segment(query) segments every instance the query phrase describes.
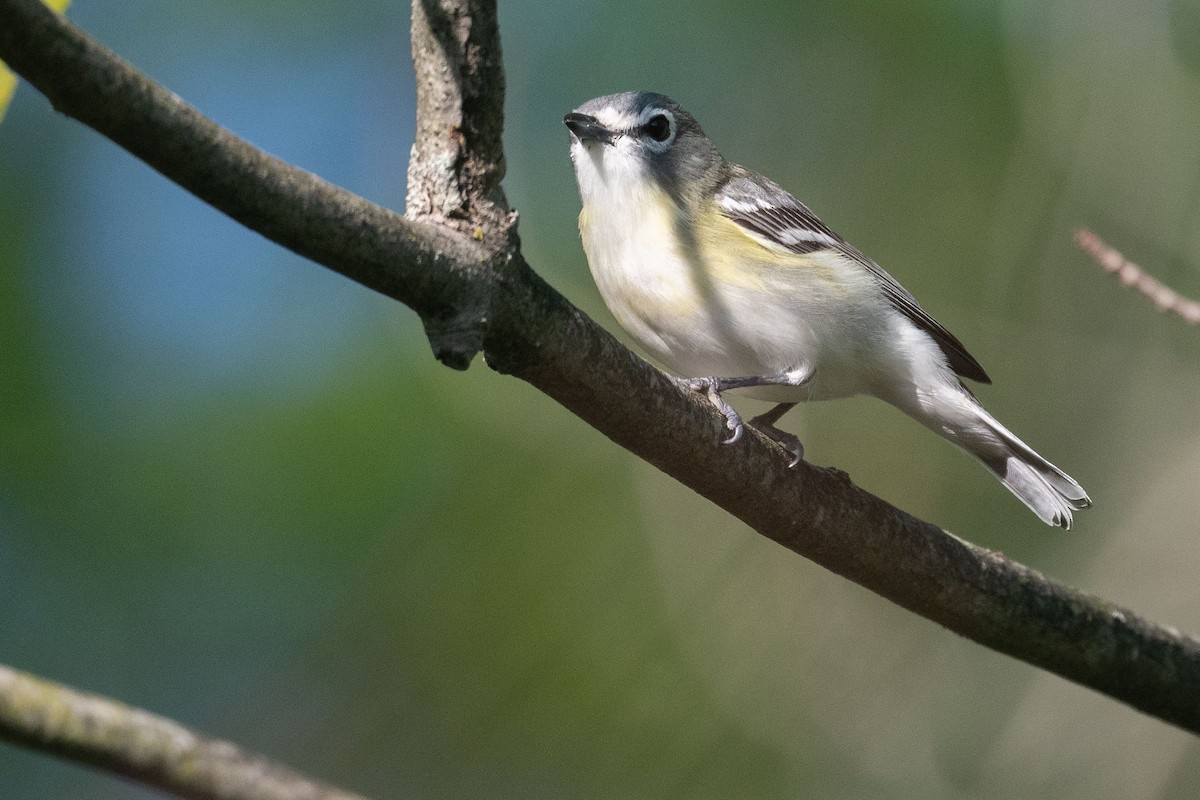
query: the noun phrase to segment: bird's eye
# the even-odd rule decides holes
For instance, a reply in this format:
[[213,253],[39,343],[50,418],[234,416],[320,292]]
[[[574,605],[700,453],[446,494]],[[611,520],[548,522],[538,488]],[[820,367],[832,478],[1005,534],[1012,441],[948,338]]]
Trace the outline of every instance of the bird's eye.
[[666,115],[660,114],[653,117],[642,126],[643,132],[655,141],[662,142],[666,141],[669,137],[671,133],[671,127],[669,119]]

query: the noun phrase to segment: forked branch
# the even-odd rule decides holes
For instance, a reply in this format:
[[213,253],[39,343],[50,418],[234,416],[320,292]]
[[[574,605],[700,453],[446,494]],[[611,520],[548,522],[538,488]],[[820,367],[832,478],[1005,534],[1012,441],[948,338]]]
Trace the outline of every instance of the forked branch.
[[[493,368],[522,378],[624,447],[784,546],[965,637],[1088,686],[1194,732],[1200,732],[1200,641],[1056,582],[998,554],[963,541],[858,489],[842,474],[803,463],[790,470],[780,448],[753,432],[732,448],[715,445],[724,422],[704,400],[682,390],[598,327],[528,269],[517,246],[514,220],[497,185],[503,172],[499,141],[503,85],[492,0],[418,0],[414,9],[414,60],[421,89],[408,218],[401,217],[256,150],[153,83],[35,0],[0,0],[0,56],[51,100],[59,111],[81,120],[228,215],[285,246],[406,304],[421,315],[438,359],[463,369],[480,348]],[[33,744],[17,726],[0,733]]]

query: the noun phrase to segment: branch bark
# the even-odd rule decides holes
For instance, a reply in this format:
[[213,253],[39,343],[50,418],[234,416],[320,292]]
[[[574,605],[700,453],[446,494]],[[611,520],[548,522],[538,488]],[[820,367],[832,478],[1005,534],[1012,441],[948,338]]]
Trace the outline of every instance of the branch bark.
[[317,782],[244,751],[230,743],[203,737],[172,721],[101,697],[82,693],[0,665],[0,734],[16,743],[85,763],[192,800],[361,800],[365,798]]
[[789,470],[780,448],[750,429],[737,447],[718,447],[723,421],[704,400],[686,392],[614,340],[533,273],[521,257],[512,216],[497,185],[504,170],[499,141],[503,89],[494,0],[418,0],[414,5],[414,55],[420,93],[407,219],[387,211],[253,149],[144,77],[35,0],[0,0],[0,57],[45,94],[59,111],[90,125],[189,191],[278,243],[412,307],[423,319],[436,356],[450,366],[464,369],[480,348],[493,368],[526,380],[613,440],[782,545],[963,636],[1102,692],[1193,732],[1200,732],[1200,641],[1051,580],[990,550],[967,543],[856,488],[844,473],[803,464]]

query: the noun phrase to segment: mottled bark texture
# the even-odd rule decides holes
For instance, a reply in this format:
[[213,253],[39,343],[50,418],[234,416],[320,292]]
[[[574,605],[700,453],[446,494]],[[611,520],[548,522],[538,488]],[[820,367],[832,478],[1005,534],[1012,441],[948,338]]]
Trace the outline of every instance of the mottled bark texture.
[[[860,490],[842,473],[803,464],[790,470],[782,450],[752,430],[733,447],[717,446],[724,422],[706,401],[678,387],[612,338],[535,275],[520,256],[514,221],[498,185],[504,168],[500,145],[503,82],[494,3],[490,0],[417,0],[414,6],[413,52],[419,87],[417,140],[413,147],[408,216],[401,217],[257,151],[157,86],[33,0],[0,0],[0,57],[45,94],[59,111],[86,123],[229,216],[297,252],[406,304],[422,317],[436,356],[450,366],[465,368],[480,348],[493,368],[526,380],[612,439],[782,545],[963,636],[1087,686],[1192,731],[1200,731],[1200,641],[1064,586],[1002,556],[959,539]],[[10,722],[3,734],[28,744],[30,738]]]
[[[492,275],[503,272],[517,257],[516,213],[509,209],[500,184],[505,171],[502,147],[504,83],[495,2],[455,0],[413,0],[412,50],[417,92],[417,126],[408,169],[407,218],[458,233],[482,244],[489,255],[480,268]],[[435,312],[421,315],[435,357],[448,366],[465,370],[481,348],[498,293],[491,285],[487,291],[468,293]]]

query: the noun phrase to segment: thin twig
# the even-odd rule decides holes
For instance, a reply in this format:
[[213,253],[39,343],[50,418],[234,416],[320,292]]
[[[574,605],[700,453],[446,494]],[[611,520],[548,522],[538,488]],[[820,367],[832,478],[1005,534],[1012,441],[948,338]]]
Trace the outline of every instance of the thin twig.
[[1120,252],[1106,243],[1095,233],[1087,229],[1078,229],[1075,235],[1077,245],[1105,270],[1116,275],[1122,285],[1130,287],[1151,301],[1159,311],[1175,314],[1191,325],[1200,325],[1200,303],[1180,294],[1144,271],[1140,266],[1129,260]]
[[192,800],[366,800],[362,797],[318,782],[238,748],[229,742],[206,738],[170,720],[96,695],[87,694],[0,665],[0,738],[88,764]]
[[[233,218],[303,254],[413,307],[435,330],[459,323],[465,335],[451,341],[448,362],[461,367],[478,331],[490,366],[529,382],[615,441],[780,544],[963,636],[1097,690],[1189,730],[1200,732],[1200,641],[1052,580],[1000,555],[963,541],[856,488],[844,474],[803,463],[788,470],[786,456],[768,439],[753,432],[732,448],[715,445],[724,423],[714,409],[633,354],[539,279],[496,230],[474,237],[435,223],[405,220],[261,154],[206,119],[33,0],[0,0],[0,56],[45,93],[59,110],[90,125]],[[491,0],[418,0],[425,6],[467,14],[479,5],[495,13]],[[430,34],[444,48],[462,48],[461,40],[445,40],[461,27],[430,25]],[[477,197],[462,214],[485,205]]]

